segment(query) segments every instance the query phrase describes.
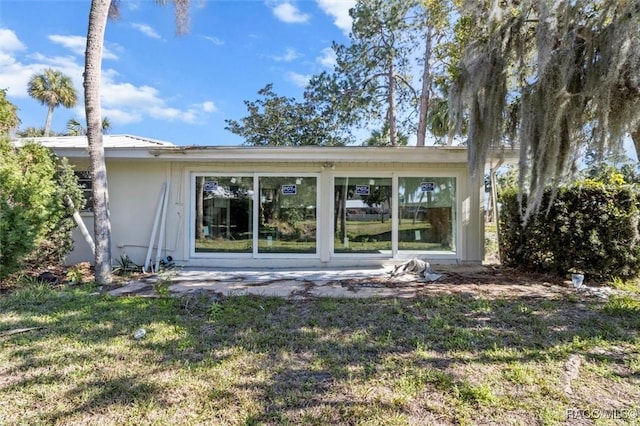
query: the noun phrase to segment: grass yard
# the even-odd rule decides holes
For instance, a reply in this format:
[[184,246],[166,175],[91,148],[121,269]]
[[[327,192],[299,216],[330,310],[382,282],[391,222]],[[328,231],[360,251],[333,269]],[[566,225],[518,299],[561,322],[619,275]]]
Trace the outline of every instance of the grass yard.
[[[416,424],[632,424],[640,410],[640,304],[636,293],[607,300],[560,295],[556,298],[492,298],[469,293],[427,295],[411,299],[326,299],[292,300],[252,297],[238,297],[215,300],[203,295],[179,298],[108,297],[91,285],[53,289],[33,283],[22,290],[0,296],[0,424],[192,425],[203,424],[253,425],[258,424],[370,424],[393,425]],[[148,332],[144,338],[136,341],[132,334],[141,326]],[[30,326],[38,329],[10,333]]]

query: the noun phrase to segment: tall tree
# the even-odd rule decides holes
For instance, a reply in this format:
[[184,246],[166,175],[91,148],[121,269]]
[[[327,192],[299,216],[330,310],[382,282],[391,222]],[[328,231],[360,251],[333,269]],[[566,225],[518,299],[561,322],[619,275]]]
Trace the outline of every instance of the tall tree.
[[[115,18],[119,16],[118,0],[92,0],[90,8],[85,59],[84,84],[85,106],[91,177],[92,182],[95,242],[95,278],[98,283],[110,283],[112,279],[111,260],[111,224],[109,214],[107,175],[102,137],[102,123],[100,101],[100,88],[102,53],[105,31],[108,18]],[[173,0],[178,34],[185,32],[188,25],[188,15],[190,0]],[[166,4],[170,0],[156,0],[160,4]]]
[[47,68],[42,73],[33,75],[28,83],[28,94],[42,104],[48,107],[44,130],[44,137],[49,136],[52,118],[54,109],[60,106],[71,108],[77,104],[77,92],[73,85],[71,78],[58,70]]
[[398,145],[398,123],[401,110],[412,106],[415,96],[415,91],[413,87],[410,66],[411,45],[407,33],[408,28],[406,18],[411,6],[411,2],[396,0],[360,0],[350,12],[353,22],[350,46],[336,46],[337,66],[336,73],[349,75],[352,80],[352,89],[369,99],[366,116],[384,122],[388,126],[390,141],[393,146]]
[[[418,104],[417,146],[424,146],[427,132],[433,122],[430,112],[432,104],[431,95],[434,88],[434,83],[437,79],[435,70],[443,58],[443,51],[453,37],[452,30],[452,24],[455,20],[450,19],[455,7],[451,1],[439,0],[420,0],[412,10],[415,15],[413,25],[419,29],[419,34],[423,36],[423,54],[420,60],[422,68],[421,87]],[[442,129],[432,129],[432,133],[437,137],[435,133]]]
[[350,45],[346,46],[334,43],[332,47],[336,56],[336,64],[332,73],[325,72],[311,78],[304,97],[316,105],[327,115],[331,117],[345,129],[372,125],[377,128],[387,125],[392,145],[398,145],[398,128],[407,129],[409,122],[405,120],[405,110],[414,108],[416,93],[412,86],[411,63],[411,40],[407,32],[406,15],[414,3],[401,0],[359,0],[349,13],[353,19]]
[[531,191],[525,219],[539,208],[545,186],[561,182],[575,161],[575,153],[587,145],[602,153],[609,148],[618,146],[623,137],[639,128],[640,118],[640,0],[594,0],[575,2],[552,2],[533,0],[516,0],[497,2],[478,2],[469,0],[464,3],[465,18],[474,23],[473,33],[460,63],[456,82],[451,93],[451,113],[459,124],[465,116],[469,119],[468,138],[471,170],[476,173],[482,172],[488,151],[502,146],[507,141],[519,141],[521,150],[520,173],[520,187]]
[[328,112],[345,128],[368,126],[379,128],[386,126],[392,145],[399,145],[399,133],[409,134],[417,131],[417,145],[424,145],[429,124],[430,95],[447,96],[436,87],[444,85],[447,68],[445,59],[455,34],[451,21],[455,15],[455,0],[359,0],[350,12],[353,22],[350,46],[333,44],[337,64],[332,73],[323,73],[311,79],[305,95],[314,101],[319,107]]

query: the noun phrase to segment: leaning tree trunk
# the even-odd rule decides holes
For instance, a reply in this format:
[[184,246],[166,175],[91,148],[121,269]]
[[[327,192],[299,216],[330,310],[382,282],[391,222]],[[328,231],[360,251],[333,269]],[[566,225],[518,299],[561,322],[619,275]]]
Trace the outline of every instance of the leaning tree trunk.
[[54,108],[53,105],[49,105],[45,123],[44,133],[43,136],[45,137],[49,137],[52,119],[53,112]]
[[432,48],[432,32],[431,28],[427,28],[425,42],[424,62],[422,80],[422,88],[420,97],[419,112],[419,118],[417,134],[417,146],[425,146],[426,133],[429,109],[431,82],[430,60]]
[[100,87],[102,52],[105,31],[110,8],[111,0],[92,0],[90,10],[85,59],[84,82],[84,90],[88,146],[90,161],[90,170],[92,182],[94,224],[95,238],[95,281],[101,284],[108,284],[112,281],[111,258],[111,229],[107,182],[107,176],[102,137],[102,125],[100,103]]

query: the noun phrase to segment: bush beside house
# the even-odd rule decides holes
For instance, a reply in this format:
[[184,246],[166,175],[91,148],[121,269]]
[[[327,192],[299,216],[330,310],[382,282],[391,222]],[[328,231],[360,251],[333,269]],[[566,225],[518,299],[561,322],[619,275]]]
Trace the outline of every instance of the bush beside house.
[[589,178],[570,186],[557,189],[554,195],[552,188],[545,191],[540,212],[524,224],[521,212],[526,208],[527,199],[524,195],[520,204],[516,188],[507,190],[501,194],[502,208],[500,214],[502,237],[501,254],[504,265],[521,267],[527,270],[564,274],[573,269],[581,270],[588,276],[597,280],[609,280],[613,278],[631,278],[640,275],[640,236],[638,229],[640,214],[640,198],[636,190],[621,179],[606,183]]
[[72,248],[71,232],[75,225],[72,216],[73,211],[68,207],[67,198],[77,205],[83,203],[83,195],[72,168],[65,159],[58,159],[49,149],[34,143],[27,143],[20,149],[14,148],[7,138],[0,138],[0,280],[23,268],[30,267],[43,268],[51,264],[56,265],[61,263],[64,257]]

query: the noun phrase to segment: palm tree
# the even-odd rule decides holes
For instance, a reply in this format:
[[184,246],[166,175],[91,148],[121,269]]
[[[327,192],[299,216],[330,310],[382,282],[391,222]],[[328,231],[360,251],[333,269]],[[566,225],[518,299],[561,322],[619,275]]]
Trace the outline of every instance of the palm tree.
[[[100,100],[100,87],[102,52],[105,31],[108,18],[116,18],[118,14],[118,0],[92,0],[90,8],[86,49],[85,55],[84,88],[88,146],[93,195],[94,228],[95,236],[95,281],[101,284],[108,284],[112,281],[111,260],[111,226],[108,207],[108,198],[107,177],[102,136],[102,126]],[[188,25],[188,12],[190,0],[173,0],[175,10],[178,34],[184,33]],[[169,0],[155,0],[160,4],[166,4]]]
[[[77,118],[73,118],[68,120],[67,125],[67,131],[66,136],[83,136],[87,134],[86,129]],[[103,134],[108,133],[112,128],[111,122],[107,116],[102,119],[102,130]]]
[[[24,138],[30,138],[43,137],[45,133],[44,127],[37,128],[32,126],[16,131],[16,136]],[[63,134],[59,134],[54,131],[48,136],[60,136]]]
[[67,108],[73,108],[77,103],[77,92],[73,85],[71,78],[58,70],[47,68],[40,74],[34,74],[28,82],[28,94],[42,104],[48,106],[48,111],[45,124],[44,137],[49,136],[53,110],[61,105]]

